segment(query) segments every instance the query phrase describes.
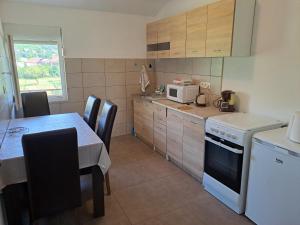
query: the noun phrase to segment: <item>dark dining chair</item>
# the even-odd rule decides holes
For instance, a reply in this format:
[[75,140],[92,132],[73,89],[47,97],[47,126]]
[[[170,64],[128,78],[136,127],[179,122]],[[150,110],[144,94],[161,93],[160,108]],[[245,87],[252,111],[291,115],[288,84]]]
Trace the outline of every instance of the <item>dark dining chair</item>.
[[46,115],[50,115],[50,111],[47,94],[46,92],[32,92],[30,93],[22,93],[21,95],[23,110],[23,115],[25,118],[28,117],[42,116]]
[[80,207],[82,203],[81,192],[78,153],[78,149],[77,132],[75,128],[71,128],[65,129],[40,133],[23,135],[22,141],[27,178],[28,196],[29,197],[30,219],[32,223],[38,219],[54,215],[64,211]]
[[97,119],[98,114],[101,102],[102,101],[98,98],[94,96],[89,96],[87,100],[87,101],[84,113],[83,118],[87,124],[91,127],[91,129],[95,131]]
[[[110,148],[110,144],[112,131],[117,111],[117,105],[114,104],[110,101],[106,100],[103,106],[103,107],[98,125],[97,134],[98,135],[105,145],[108,152],[109,154]],[[107,194],[110,195],[111,192],[110,187],[109,177],[109,173],[107,172],[105,176],[105,181],[107,190]]]

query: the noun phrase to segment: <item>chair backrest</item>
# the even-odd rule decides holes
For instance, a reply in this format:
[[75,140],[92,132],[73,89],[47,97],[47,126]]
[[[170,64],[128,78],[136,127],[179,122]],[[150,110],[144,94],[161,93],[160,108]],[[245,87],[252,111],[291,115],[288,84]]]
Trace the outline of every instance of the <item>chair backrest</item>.
[[98,114],[101,102],[102,101],[98,98],[94,96],[89,96],[87,100],[87,101],[84,113],[83,118],[90,127],[95,131],[95,130],[97,119]]
[[105,101],[100,117],[100,121],[99,119],[97,134],[104,143],[106,147],[108,152],[109,152],[110,146],[111,135],[115,119],[117,111],[117,105],[116,105],[109,101]]
[[69,209],[81,206],[81,193],[79,168],[78,151],[77,132],[75,128],[69,128],[71,129],[66,129],[40,133],[23,135],[22,141],[27,177],[29,199],[31,220],[34,221],[41,218],[57,214]]
[[32,117],[39,116],[50,115],[50,111],[47,94],[46,92],[33,92],[29,93],[22,93],[21,95],[24,117]]

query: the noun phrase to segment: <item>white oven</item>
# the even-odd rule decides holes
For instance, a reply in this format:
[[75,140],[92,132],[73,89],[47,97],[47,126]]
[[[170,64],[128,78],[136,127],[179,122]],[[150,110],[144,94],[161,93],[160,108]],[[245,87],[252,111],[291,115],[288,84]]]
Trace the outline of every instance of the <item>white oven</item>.
[[167,87],[167,98],[170,100],[175,101],[181,103],[190,103],[195,101],[196,97],[199,93],[199,86],[197,85],[187,85],[187,86],[172,84],[168,84]]
[[256,132],[278,128],[282,126],[282,122],[271,118],[245,113],[233,113],[207,118],[205,129],[206,130],[205,145],[205,157],[203,182],[205,189],[236,212],[240,214],[245,213],[245,207],[247,188],[252,136]]

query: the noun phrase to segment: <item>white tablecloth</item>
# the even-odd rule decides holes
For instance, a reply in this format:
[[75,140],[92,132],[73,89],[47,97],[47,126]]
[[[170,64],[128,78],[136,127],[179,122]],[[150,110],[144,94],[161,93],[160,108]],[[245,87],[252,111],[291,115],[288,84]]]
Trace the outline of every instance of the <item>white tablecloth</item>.
[[[76,127],[78,136],[79,162],[79,167],[82,168],[99,165],[104,175],[106,173],[111,164],[111,162],[104,144],[101,140],[90,128],[77,113],[70,113],[68,114],[61,114],[46,116],[10,120],[8,128],[3,140],[0,150],[0,191],[6,186],[12,184],[24,182],[26,181],[26,173],[21,138],[24,133],[35,133],[60,129]],[[26,129],[22,132],[13,134],[9,132],[11,128],[15,128],[20,127]]]

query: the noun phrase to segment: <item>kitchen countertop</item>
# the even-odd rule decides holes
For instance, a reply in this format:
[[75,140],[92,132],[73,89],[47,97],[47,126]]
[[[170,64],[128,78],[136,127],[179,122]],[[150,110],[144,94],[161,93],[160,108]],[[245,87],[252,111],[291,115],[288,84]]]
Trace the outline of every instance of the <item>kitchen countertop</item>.
[[164,95],[150,94],[152,95],[134,95],[133,98],[138,99],[144,100],[147,101],[152,102],[156,100],[167,100],[166,96]]
[[168,100],[169,99],[162,99],[158,100],[153,100],[152,103],[163,106],[176,111],[201,119],[206,119],[209,117],[218,115],[225,114],[224,112],[220,112],[217,108],[213,107],[198,107],[194,104],[188,104],[190,105],[184,104],[183,104]]

